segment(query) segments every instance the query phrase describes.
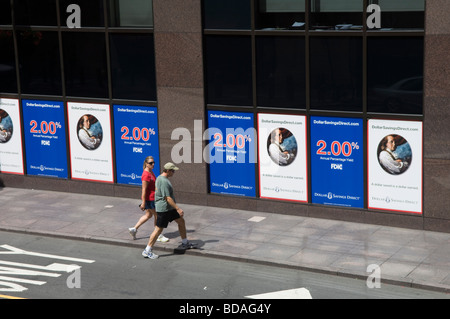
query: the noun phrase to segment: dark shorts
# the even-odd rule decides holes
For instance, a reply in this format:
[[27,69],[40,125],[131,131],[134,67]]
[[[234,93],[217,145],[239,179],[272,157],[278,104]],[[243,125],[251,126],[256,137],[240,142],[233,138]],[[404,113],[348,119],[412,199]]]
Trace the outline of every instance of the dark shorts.
[[181,217],[178,212],[175,209],[164,212],[157,212],[157,217],[156,226],[160,227],[161,228],[167,228],[168,224],[173,221]]
[[154,201],[146,201],[145,204],[145,208],[146,210],[149,209],[155,210],[155,205]]

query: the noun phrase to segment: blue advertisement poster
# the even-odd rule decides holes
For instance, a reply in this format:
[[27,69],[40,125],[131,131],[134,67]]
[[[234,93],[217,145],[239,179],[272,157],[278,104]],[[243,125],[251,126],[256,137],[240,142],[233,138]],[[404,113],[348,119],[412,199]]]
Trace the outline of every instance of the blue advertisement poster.
[[218,111],[208,111],[208,131],[209,145],[207,149],[209,153],[206,160],[210,165],[210,189],[212,193],[216,193],[254,197],[256,196],[255,183],[256,143],[255,138],[254,119],[253,114],[249,113],[228,112]]
[[67,148],[66,145],[65,119],[63,102],[30,100],[22,100],[23,109],[24,127],[25,137],[26,159],[27,175],[35,175],[62,178],[68,178]]
[[311,162],[312,184],[312,202],[317,204],[364,208],[364,182],[363,173],[364,169],[363,165],[364,161],[363,152],[363,119],[327,117],[317,117],[313,116],[311,119]]
[[121,184],[136,185],[141,185],[141,179],[144,161],[147,156],[153,156],[155,163],[153,172],[157,177],[160,173],[159,152],[158,125],[157,107],[114,105],[114,122],[117,183]]

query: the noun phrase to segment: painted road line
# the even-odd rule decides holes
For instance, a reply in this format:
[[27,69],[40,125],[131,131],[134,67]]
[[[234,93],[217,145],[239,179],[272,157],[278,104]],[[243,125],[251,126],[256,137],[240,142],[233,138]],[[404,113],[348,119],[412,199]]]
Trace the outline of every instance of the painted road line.
[[0,299],[27,299],[25,298],[18,297],[12,296],[4,295],[0,295]]
[[246,298],[253,299],[312,299],[312,297],[309,291],[305,288],[301,288],[297,289],[293,289],[280,291],[261,294],[256,295],[246,296]]

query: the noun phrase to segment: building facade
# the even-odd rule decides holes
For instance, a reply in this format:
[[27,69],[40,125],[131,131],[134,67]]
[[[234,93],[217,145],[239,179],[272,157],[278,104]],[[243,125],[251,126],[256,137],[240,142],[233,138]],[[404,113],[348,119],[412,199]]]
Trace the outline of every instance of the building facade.
[[208,0],[77,0],[0,0],[0,180],[4,187],[18,187],[138,198],[142,163],[147,155],[155,156],[157,173],[165,162],[172,161],[181,168],[174,177],[179,201],[183,203],[333,219],[450,232],[449,192],[450,188],[449,114],[450,90],[446,53],[450,44],[449,2],[444,0]]

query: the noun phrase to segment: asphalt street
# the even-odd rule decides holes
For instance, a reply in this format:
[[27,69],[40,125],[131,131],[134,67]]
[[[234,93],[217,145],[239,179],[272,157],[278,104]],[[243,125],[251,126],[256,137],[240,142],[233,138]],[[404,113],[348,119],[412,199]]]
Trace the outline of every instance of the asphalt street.
[[283,292],[292,298],[305,296],[295,296],[295,291],[301,289],[308,292],[312,299],[403,299],[450,298],[449,294],[382,283],[380,288],[368,288],[366,281],[287,268],[233,261],[186,254],[181,255],[163,251],[158,260],[150,260],[142,257],[138,248],[90,242],[8,232],[0,232],[0,293],[3,298],[14,297],[32,299],[121,299],[222,300],[248,300],[262,294],[273,293],[270,298],[278,298]]
[[[198,249],[188,251],[187,254],[282,267],[366,280],[369,275],[376,275],[383,283],[448,293],[450,289],[450,234],[420,230],[408,229],[297,216],[185,204],[181,203],[185,216],[189,240],[198,245]],[[140,228],[136,240],[132,240],[128,230],[142,215],[135,199],[49,191],[12,188],[0,188],[1,201],[0,230],[77,240],[84,240],[134,248],[138,257],[145,246],[154,227],[152,221]],[[181,243],[176,224],[172,223],[163,233],[171,240],[166,243],[156,243],[155,248],[157,253],[164,252],[173,253]]]

